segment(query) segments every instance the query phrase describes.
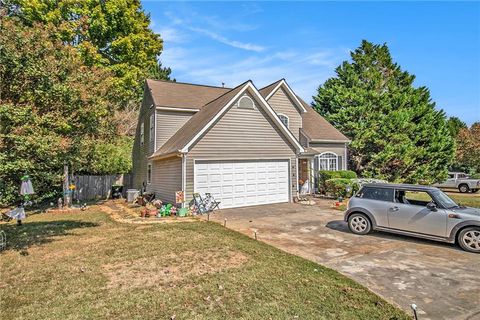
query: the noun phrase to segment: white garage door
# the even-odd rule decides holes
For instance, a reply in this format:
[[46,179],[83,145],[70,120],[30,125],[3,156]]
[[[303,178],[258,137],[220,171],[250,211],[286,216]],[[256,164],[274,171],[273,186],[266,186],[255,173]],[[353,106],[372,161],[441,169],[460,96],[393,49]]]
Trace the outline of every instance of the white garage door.
[[288,160],[273,160],[263,161],[259,160],[257,161],[196,161],[195,166],[195,192],[199,193],[203,196],[206,193],[211,193],[217,201],[221,201],[220,208],[227,208],[274,203],[289,202],[289,164]]

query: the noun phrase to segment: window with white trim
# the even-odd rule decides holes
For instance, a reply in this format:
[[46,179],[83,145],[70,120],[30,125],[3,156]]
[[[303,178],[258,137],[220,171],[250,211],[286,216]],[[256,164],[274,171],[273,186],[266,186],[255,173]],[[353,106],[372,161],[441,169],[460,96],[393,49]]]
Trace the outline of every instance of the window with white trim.
[[152,166],[153,165],[149,164],[147,166],[147,184],[151,184],[152,176]]
[[154,141],[154,121],[155,115],[152,113],[150,116],[150,128],[149,132],[150,136],[149,138],[150,142]]
[[338,156],[335,154],[331,152],[326,152],[317,156],[318,166],[319,170],[336,171],[338,170]]
[[143,146],[144,144],[144,124],[142,121],[140,131],[140,145]]
[[289,126],[289,119],[286,115],[282,114],[278,114],[278,116],[282,123],[288,128]]
[[248,96],[244,96],[239,100],[238,105],[239,108],[250,109],[254,109],[254,104],[253,100],[249,97]]

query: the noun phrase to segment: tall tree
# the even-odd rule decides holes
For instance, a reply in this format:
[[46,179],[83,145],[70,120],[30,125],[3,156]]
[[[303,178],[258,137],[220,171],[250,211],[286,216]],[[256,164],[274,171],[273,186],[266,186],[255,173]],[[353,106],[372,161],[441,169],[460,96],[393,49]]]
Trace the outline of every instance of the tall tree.
[[447,169],[454,156],[454,143],[447,126],[444,112],[435,109],[435,104],[431,99],[429,91],[426,87],[414,87],[414,76],[403,70],[394,62],[386,45],[376,45],[364,40],[359,48],[351,53],[351,62],[346,61],[336,68],[336,76],[328,80],[318,88],[318,93],[314,98],[313,107],[352,140],[350,146],[351,164],[356,171],[365,177],[376,177],[398,182],[420,182],[427,183],[445,178],[447,173]]
[[124,107],[133,100],[138,101],[141,97],[142,87],[144,79],[151,76],[162,79],[169,79],[170,69],[162,67],[158,59],[163,49],[163,42],[160,35],[154,33],[150,28],[150,16],[143,11],[139,0],[40,0],[36,1],[24,0],[4,0],[9,15],[20,17],[25,24],[31,25],[35,23],[52,24],[56,27],[56,36],[63,41],[78,48],[86,65],[102,66],[113,72],[116,95],[121,98]]
[[475,173],[480,173],[480,122],[476,122],[469,128],[460,128],[457,138],[456,165],[457,168],[468,172]]
[[64,162],[72,165],[76,170],[91,171],[107,166],[114,170],[129,170],[129,163],[118,164],[116,159],[104,159],[105,151],[93,152],[89,144],[97,144],[116,145],[116,127],[112,117],[116,104],[113,88],[116,80],[107,69],[85,65],[76,49],[56,39],[57,29],[53,24],[42,25],[35,23],[29,27],[24,26],[17,18],[8,18],[0,14],[0,182],[0,204],[10,204],[17,194],[21,175],[28,174],[32,176],[40,200],[57,195],[61,191],[62,169]]
[[452,137],[456,138],[458,135],[461,129],[468,128],[465,122],[458,118],[459,117],[452,117],[448,118],[447,123],[447,125],[452,136]]

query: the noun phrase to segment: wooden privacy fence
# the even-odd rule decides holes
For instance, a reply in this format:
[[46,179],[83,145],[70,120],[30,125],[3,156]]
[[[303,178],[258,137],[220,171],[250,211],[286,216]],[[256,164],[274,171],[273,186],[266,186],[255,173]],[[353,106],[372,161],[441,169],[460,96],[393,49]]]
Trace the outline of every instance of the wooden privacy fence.
[[75,186],[75,190],[73,194],[73,201],[79,200],[82,201],[86,200],[103,199],[109,198],[111,194],[112,185],[123,185],[123,196],[125,197],[127,189],[131,188],[131,174],[120,174],[116,175],[75,175],[69,179]]

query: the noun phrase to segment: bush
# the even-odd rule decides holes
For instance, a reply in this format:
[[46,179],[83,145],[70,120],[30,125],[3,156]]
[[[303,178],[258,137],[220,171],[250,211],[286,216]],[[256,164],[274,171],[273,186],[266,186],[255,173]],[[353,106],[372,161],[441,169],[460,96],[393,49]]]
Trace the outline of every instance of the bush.
[[[325,181],[325,192],[335,197],[349,197],[353,195],[359,188],[359,184],[352,179],[340,178],[334,178]],[[350,186],[351,188],[350,192],[347,192],[347,186]]]
[[318,186],[320,193],[325,193],[326,191],[326,182],[327,180],[336,179],[353,179],[357,178],[357,174],[353,171],[347,170],[332,171],[320,170],[318,176],[319,180],[317,181],[319,182]]
[[357,174],[354,171],[348,170],[331,171],[321,170],[320,172],[319,170],[319,175],[320,181],[326,181],[332,179],[338,178],[347,179],[353,179],[357,178]]
[[477,173],[470,175],[470,178],[475,179],[480,179],[480,173]]

